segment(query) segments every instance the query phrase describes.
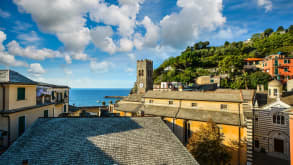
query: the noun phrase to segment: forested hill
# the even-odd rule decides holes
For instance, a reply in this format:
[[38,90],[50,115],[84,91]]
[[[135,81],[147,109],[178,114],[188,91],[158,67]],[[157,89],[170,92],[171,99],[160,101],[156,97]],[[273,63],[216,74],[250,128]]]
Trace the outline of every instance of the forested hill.
[[[179,56],[170,58],[164,61],[154,72],[154,82],[159,83],[163,81],[177,81],[187,83],[193,83],[196,77],[204,75],[216,75],[222,73],[230,74],[230,80],[226,80],[223,87],[240,88],[245,88],[247,82],[234,82],[239,79],[245,79],[245,76],[257,76],[250,73],[243,73],[242,70],[244,64],[243,59],[251,57],[264,57],[273,53],[282,52],[289,56],[293,56],[293,25],[292,25],[286,29],[281,26],[275,31],[271,28],[267,29],[262,33],[253,34],[250,40],[230,43],[226,41],[224,45],[215,47],[213,46],[209,46],[209,41],[195,43],[195,44],[186,48]],[[254,73],[257,74],[261,74],[262,78],[267,78],[268,76],[261,73]],[[212,71],[212,68],[218,68],[216,72]],[[255,88],[255,85],[251,85],[251,88]]]

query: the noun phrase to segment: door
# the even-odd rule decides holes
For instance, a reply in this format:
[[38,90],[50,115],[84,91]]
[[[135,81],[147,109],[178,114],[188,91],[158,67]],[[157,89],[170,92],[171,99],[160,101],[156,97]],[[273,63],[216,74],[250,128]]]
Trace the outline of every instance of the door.
[[20,136],[24,133],[25,129],[25,116],[20,116],[22,117],[19,117],[18,125],[18,129],[19,135]]
[[46,119],[49,115],[48,114],[48,110],[44,110],[44,116]]
[[64,105],[64,113],[66,113],[66,105]]
[[284,153],[284,141],[279,139],[274,139],[274,150],[275,152]]

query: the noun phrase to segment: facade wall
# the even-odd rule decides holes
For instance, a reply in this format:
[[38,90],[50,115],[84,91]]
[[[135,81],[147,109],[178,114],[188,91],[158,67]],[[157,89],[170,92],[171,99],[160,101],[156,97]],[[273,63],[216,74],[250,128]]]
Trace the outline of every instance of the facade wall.
[[[56,104],[54,108],[54,117],[58,117],[60,114],[64,113],[68,113],[68,103],[64,103],[64,104]],[[64,105],[66,106],[66,112],[64,112]]]
[[[48,113],[49,117],[53,117],[53,109],[54,105],[47,105],[49,106],[45,106],[29,110],[9,114],[10,118],[10,140],[11,142],[15,140],[19,136],[18,133],[18,123],[19,117],[24,116],[25,116],[25,127],[26,129],[30,127],[39,117],[44,117],[44,110],[48,110]],[[4,123],[6,128],[7,126],[8,128],[8,123]]]
[[[32,106],[36,105],[36,86],[34,85],[9,85],[7,86],[8,92],[5,92],[7,101],[6,102],[7,104],[5,104],[6,110],[15,109],[19,108]],[[25,88],[25,100],[17,100],[17,89],[20,87]],[[8,100],[8,103],[7,102]]]
[[4,87],[0,86],[0,110],[3,110],[3,88]]
[[[289,159],[289,119],[288,115],[283,115],[285,119],[285,123],[283,124],[279,124],[273,123],[273,114],[276,114],[271,112],[272,111],[268,109],[266,110],[260,110],[255,112],[254,119],[254,143],[259,143],[259,147],[254,146],[254,150],[257,151],[264,151],[273,156],[278,157],[284,159]],[[274,139],[279,139],[284,141],[284,153],[279,153],[274,151]]]
[[290,133],[289,131],[290,135],[290,161],[291,165],[293,165],[293,116],[291,113],[289,120],[289,127]]

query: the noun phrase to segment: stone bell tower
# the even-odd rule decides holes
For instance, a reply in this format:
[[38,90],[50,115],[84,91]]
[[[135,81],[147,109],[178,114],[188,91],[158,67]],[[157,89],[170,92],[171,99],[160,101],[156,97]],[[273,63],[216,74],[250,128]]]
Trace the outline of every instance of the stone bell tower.
[[146,91],[154,89],[153,88],[153,82],[152,78],[153,68],[153,62],[150,60],[147,59],[143,60],[138,60],[137,63],[137,78],[136,82],[137,88],[137,92],[138,94],[142,94],[146,93]]

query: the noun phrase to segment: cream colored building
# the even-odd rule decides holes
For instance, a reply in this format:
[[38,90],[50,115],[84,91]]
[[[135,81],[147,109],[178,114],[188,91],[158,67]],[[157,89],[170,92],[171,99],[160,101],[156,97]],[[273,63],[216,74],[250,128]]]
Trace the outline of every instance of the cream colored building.
[[37,82],[33,81],[22,75],[14,71],[10,70],[0,70],[0,138],[0,147],[5,148],[19,137],[28,128],[40,117],[57,117],[63,113],[68,113],[69,91],[69,87],[65,86],[61,86]]

